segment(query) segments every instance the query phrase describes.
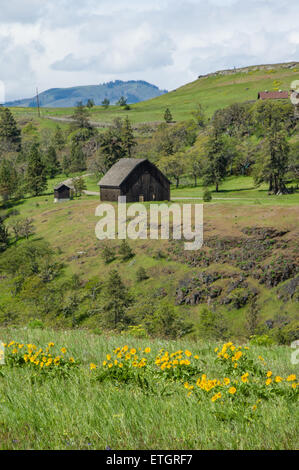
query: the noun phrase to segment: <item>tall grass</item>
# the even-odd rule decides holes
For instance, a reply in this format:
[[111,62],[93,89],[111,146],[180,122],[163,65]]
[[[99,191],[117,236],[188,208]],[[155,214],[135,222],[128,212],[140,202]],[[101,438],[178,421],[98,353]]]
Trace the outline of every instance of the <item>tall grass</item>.
[[[214,360],[214,345],[202,342],[148,340],[122,336],[96,336],[83,331],[6,330],[1,329],[0,336],[3,341],[16,340],[44,345],[51,341],[68,348],[69,352],[82,362],[78,369],[67,378],[37,380],[30,368],[0,366],[0,449],[104,449],[108,446],[114,449],[295,449],[297,444],[298,408],[296,404],[276,399],[262,402],[257,418],[251,422],[240,416],[233,420],[221,418],[215,414],[215,404],[211,402],[200,402],[188,397],[182,383],[169,383],[166,388],[155,384],[154,388],[147,391],[133,385],[119,385],[109,382],[97,382],[89,368],[90,361],[100,365],[107,352],[116,347],[126,344],[143,348],[149,345],[156,353],[162,346],[171,351],[187,347],[204,361],[206,370],[212,374],[218,372]],[[251,347],[251,354],[262,354],[270,368],[283,376],[295,371],[290,361],[291,348],[274,346],[266,347]]]

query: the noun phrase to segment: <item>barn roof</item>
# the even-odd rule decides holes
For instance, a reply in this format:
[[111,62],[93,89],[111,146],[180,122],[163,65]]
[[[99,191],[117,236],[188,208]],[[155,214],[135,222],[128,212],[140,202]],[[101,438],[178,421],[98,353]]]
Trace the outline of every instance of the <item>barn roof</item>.
[[261,92],[258,94],[258,98],[262,100],[271,99],[287,99],[289,98],[289,94],[288,91],[276,91],[272,92],[264,91],[266,92]]
[[64,186],[69,188],[70,189],[74,189],[74,186],[71,179],[65,181],[61,183],[60,183],[54,187],[54,190],[58,190]]
[[98,185],[102,186],[106,186],[119,187],[132,172],[132,171],[142,163],[147,161],[146,159],[122,158],[110,168],[110,169],[99,182]]

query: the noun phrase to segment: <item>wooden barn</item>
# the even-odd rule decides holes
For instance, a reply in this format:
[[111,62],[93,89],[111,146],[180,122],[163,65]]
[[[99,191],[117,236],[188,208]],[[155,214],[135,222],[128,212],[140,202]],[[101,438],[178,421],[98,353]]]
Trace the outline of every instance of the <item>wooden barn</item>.
[[73,187],[65,182],[58,184],[54,189],[54,202],[60,202],[69,201],[72,197],[73,191]]
[[289,98],[289,94],[288,91],[276,91],[268,92],[270,91],[266,91],[264,92],[259,92],[258,95],[258,99],[261,100],[268,100],[287,99]]
[[170,201],[170,182],[156,166],[146,159],[123,158],[116,163],[105,175],[99,182],[101,201],[118,201],[118,196],[126,196],[128,202],[159,201]]

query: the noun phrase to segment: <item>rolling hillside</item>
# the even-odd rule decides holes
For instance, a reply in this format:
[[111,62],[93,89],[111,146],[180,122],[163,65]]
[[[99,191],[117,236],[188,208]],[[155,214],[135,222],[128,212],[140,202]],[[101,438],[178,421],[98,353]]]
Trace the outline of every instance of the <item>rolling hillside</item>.
[[[138,103],[132,104],[129,111],[117,106],[110,106],[107,110],[98,105],[91,110],[91,120],[100,123],[110,123],[114,118],[128,115],[132,123],[163,122],[164,110],[169,107],[175,121],[182,121],[190,118],[190,115],[195,108],[197,103],[201,103],[205,108],[207,116],[211,117],[216,110],[230,105],[236,102],[256,101],[259,91],[280,89],[289,91],[293,81],[299,79],[299,62],[263,66],[249,67],[242,69],[222,71],[202,77],[175,90],[152,99]],[[51,117],[68,118],[73,112],[73,108],[51,108],[50,106],[42,109],[42,118]],[[36,109],[18,107],[13,109],[16,117],[23,118],[33,117],[38,120]],[[42,127],[50,127],[52,123],[43,119]]]
[[[126,97],[128,104],[135,103],[153,98],[166,93],[166,90],[161,90],[156,86],[144,81],[123,81],[118,80],[98,85],[84,86],[80,86],[68,88],[55,88],[42,92],[39,97],[41,107],[61,107],[59,108],[74,106],[81,100],[84,104],[91,98],[96,105],[100,105],[104,99],[108,99],[111,104],[115,104],[122,96]],[[37,107],[37,101],[36,97],[28,98],[6,103],[8,107]]]

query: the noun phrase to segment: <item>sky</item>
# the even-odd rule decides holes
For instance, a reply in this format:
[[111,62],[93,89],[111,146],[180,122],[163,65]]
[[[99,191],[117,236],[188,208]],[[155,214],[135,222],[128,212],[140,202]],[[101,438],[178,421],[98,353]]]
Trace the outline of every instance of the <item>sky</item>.
[[251,65],[299,60],[298,0],[0,0],[0,95],[5,92],[5,99],[10,100],[34,96],[36,87],[41,91],[51,88],[98,84],[112,80],[145,80],[167,90],[175,89],[195,79],[200,75],[223,69]]

